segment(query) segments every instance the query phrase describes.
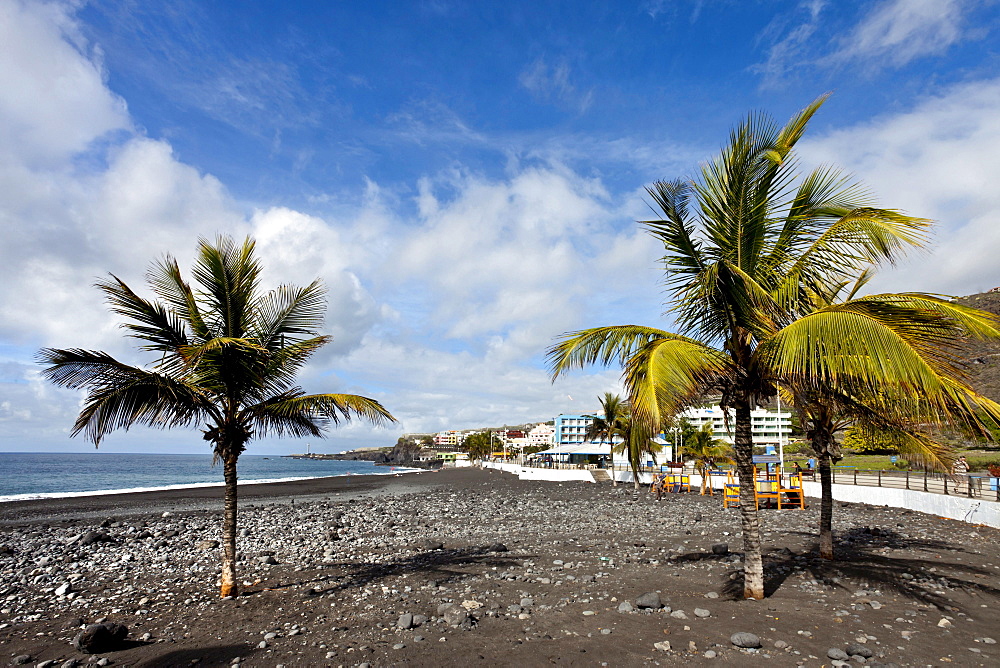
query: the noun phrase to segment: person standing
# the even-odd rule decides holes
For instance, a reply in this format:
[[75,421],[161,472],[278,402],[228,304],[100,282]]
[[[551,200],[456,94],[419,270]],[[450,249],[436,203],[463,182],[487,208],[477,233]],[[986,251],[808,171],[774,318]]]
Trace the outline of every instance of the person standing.
[[960,456],[954,463],[952,469],[952,474],[956,481],[956,492],[962,493],[962,484],[969,485],[968,474],[970,468],[965,456]]

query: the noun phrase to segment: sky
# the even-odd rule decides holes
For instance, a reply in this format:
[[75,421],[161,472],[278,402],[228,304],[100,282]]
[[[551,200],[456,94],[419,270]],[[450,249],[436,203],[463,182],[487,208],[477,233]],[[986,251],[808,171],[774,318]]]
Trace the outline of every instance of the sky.
[[[314,452],[393,444],[402,433],[521,424],[598,409],[598,394],[620,391],[619,369],[590,368],[550,382],[544,351],[563,332],[600,325],[643,324],[668,327],[657,245],[634,221],[651,217],[644,187],[656,180],[691,176],[720,149],[732,127],[751,111],[765,111],[781,122],[823,93],[832,92],[799,147],[803,169],[834,163],[868,185],[880,205],[937,221],[930,248],[881,273],[869,288],[967,295],[1000,286],[1000,102],[999,5],[989,0],[812,0],[460,1],[366,2],[138,0],[0,1],[0,451],[88,451],[93,445],[69,433],[84,397],[44,383],[35,360],[40,347],[79,347],[106,351],[129,363],[146,364],[93,285],[111,272],[139,290],[149,265],[169,252],[189,267],[199,237],[254,236],[269,284],[326,282],[329,305],[324,331],[335,338],[301,373],[307,392],[352,392],[380,400],[400,421],[390,428],[345,423],[311,445]],[[206,453],[198,429],[163,432],[139,428],[107,437],[102,451]],[[250,446],[251,455],[302,452],[303,442],[261,439]]]

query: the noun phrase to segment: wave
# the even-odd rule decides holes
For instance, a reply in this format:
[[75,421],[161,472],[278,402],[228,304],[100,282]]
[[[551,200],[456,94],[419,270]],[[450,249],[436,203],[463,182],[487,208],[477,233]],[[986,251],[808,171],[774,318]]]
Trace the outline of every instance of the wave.
[[[0,503],[62,498],[68,498],[153,492],[200,488],[223,487],[225,482],[206,482],[200,483],[177,484],[151,487],[138,487],[114,489],[67,492],[50,492],[28,493],[0,496]],[[258,479],[240,480],[239,486],[262,484],[282,483],[336,477],[359,476],[378,476],[425,472],[425,469],[401,467],[393,467],[388,470],[368,473],[358,473],[352,472],[322,476],[310,476]]]

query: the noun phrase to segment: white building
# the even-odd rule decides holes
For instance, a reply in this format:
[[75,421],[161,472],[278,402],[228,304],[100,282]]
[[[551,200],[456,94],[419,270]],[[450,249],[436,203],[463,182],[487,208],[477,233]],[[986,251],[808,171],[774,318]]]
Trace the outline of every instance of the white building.
[[[778,446],[783,443],[788,443],[791,437],[791,419],[792,415],[790,411],[774,411],[763,409],[758,407],[751,412],[753,443],[757,446]],[[727,423],[725,412],[718,404],[708,408],[689,408],[679,414],[679,418],[686,419],[695,427],[700,429],[705,423],[711,423],[714,437],[734,443],[735,412],[730,409]]]
[[555,428],[544,423],[540,423],[530,430],[527,435],[527,446],[542,446],[547,447],[555,444]]

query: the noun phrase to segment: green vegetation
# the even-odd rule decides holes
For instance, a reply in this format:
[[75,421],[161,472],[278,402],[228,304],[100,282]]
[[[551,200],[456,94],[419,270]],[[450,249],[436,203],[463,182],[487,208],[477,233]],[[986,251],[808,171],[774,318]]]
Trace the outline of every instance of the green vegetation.
[[138,424],[159,428],[206,426],[202,437],[212,445],[215,458],[223,463],[225,483],[221,596],[236,596],[237,460],[252,438],[267,436],[321,436],[327,426],[358,415],[377,424],[395,420],[377,401],[356,395],[336,394],[307,394],[294,384],[296,372],[330,337],[318,334],[326,307],[325,290],[317,280],[304,288],[286,285],[265,293],[259,287],[261,268],[256,259],[254,242],[248,238],[241,246],[225,236],[213,243],[201,239],[193,271],[195,286],[184,280],[176,261],[169,255],[151,268],[147,283],[158,299],[142,298],[115,276],[98,283],[113,312],[125,318],[128,335],[142,342],[140,349],[159,357],[149,369],[123,364],[105,353],[80,349],[43,349],[38,356],[46,366],[43,376],[61,387],[88,390],[85,403],[71,434],[84,432],[97,446],[108,433]]

